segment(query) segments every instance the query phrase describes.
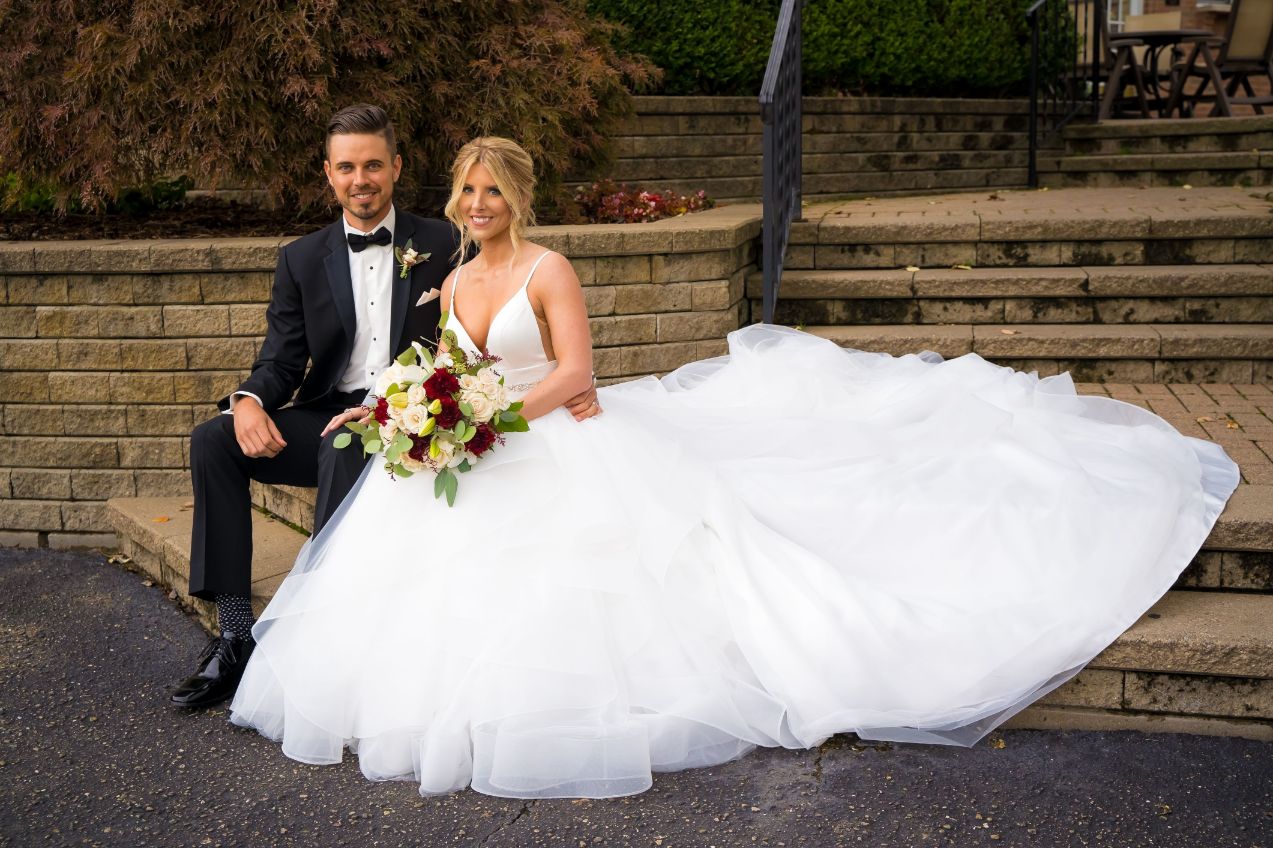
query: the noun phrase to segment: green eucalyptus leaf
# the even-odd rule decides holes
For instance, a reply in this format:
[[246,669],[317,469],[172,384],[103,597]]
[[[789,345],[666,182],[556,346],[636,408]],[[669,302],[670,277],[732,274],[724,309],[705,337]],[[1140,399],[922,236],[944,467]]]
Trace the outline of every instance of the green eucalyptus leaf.
[[382,444],[379,438],[374,438],[364,444],[364,450],[369,453],[378,453],[382,448]]
[[465,458],[456,466],[456,470],[461,473],[470,471],[473,467],[469,459]]
[[450,312],[445,310],[440,313],[438,328],[441,331],[445,331],[445,329],[450,317]]
[[464,402],[459,402],[459,408],[462,413],[463,414],[468,417],[473,417],[473,410],[471,404]]
[[446,484],[446,477],[450,473],[448,469],[443,469],[436,474],[434,485],[434,492],[435,498],[441,497],[445,490]]
[[410,346],[400,354],[396,359],[397,363],[404,366],[415,364],[417,357],[415,348]]
[[348,447],[352,441],[352,434],[350,433],[342,432],[333,439],[333,446],[338,449],[342,449]]
[[455,501],[456,495],[458,491],[458,479],[456,475],[448,472],[445,485],[445,490],[448,506],[453,506]]

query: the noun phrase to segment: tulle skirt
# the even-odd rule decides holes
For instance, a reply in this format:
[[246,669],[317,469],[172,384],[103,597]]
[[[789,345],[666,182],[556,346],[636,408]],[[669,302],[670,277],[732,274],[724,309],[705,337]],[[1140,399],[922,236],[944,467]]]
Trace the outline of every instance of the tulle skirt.
[[653,772],[720,764],[759,746],[810,747],[844,730],[869,739],[968,744],[1077,672],[1165,593],[1198,550],[1240,478],[1219,446],[1185,437],[1148,411],[1107,398],[1077,396],[1067,375],[1041,379],[991,364],[972,354],[944,362],[933,353],[900,357],[852,351],[792,330],[756,325],[730,335],[730,355],[600,390],[604,414],[578,424],[562,409],[542,417],[463,476],[455,507],[434,499],[430,475],[391,480],[374,461],[328,527],[308,544],[254,631],[259,643],[232,705],[232,720],[281,742],[285,755],[309,763],[332,763],[354,750],[367,778],[415,780],[425,795],[472,788],[507,797],[610,797],[646,790]]

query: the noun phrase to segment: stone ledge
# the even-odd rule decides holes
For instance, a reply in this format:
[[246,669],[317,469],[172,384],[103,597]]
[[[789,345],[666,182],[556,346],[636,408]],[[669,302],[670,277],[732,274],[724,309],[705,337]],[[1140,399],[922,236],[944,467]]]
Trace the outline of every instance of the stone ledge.
[[1175,714],[1168,714],[1109,709],[1091,709],[1045,705],[1036,703],[1007,721],[1002,727],[1006,729],[1024,729],[1058,731],[1126,731],[1183,733],[1216,736],[1229,736],[1273,743],[1273,722],[1255,721]]
[[[807,114],[1000,114],[1022,115],[1029,113],[1028,101],[1023,99],[859,97],[803,97],[801,110]],[[639,95],[633,98],[636,115],[683,115],[739,113],[759,115],[759,106],[756,97]]]
[[1139,120],[1119,120],[1105,121],[1098,124],[1071,124],[1064,129],[1065,139],[1112,138],[1181,135],[1238,134],[1273,130],[1273,116],[1243,116],[1236,118],[1207,118]]

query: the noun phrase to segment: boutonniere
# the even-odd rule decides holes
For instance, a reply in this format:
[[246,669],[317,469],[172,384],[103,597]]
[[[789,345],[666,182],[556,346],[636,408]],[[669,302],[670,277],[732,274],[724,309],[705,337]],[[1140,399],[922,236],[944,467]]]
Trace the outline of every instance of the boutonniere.
[[394,247],[394,256],[401,265],[400,278],[405,279],[410,269],[416,265],[428,261],[432,253],[419,253],[412,248],[412,240],[408,239],[406,243],[405,247]]

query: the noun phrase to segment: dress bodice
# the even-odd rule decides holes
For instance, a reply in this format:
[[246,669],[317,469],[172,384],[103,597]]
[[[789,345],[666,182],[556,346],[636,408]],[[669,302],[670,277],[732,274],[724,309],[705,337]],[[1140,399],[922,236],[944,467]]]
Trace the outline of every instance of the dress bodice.
[[[549,359],[545,353],[538,323],[529,299],[528,286],[536,270],[549,251],[545,251],[536,260],[521,287],[494,315],[487,333],[486,352],[501,358],[495,369],[504,376],[506,386],[513,397],[518,399],[555,369],[557,361]],[[457,271],[448,308],[450,316],[448,327],[454,331],[461,346],[465,351],[476,354],[482,353],[455,312],[455,294],[461,284],[463,269],[462,265]]]

